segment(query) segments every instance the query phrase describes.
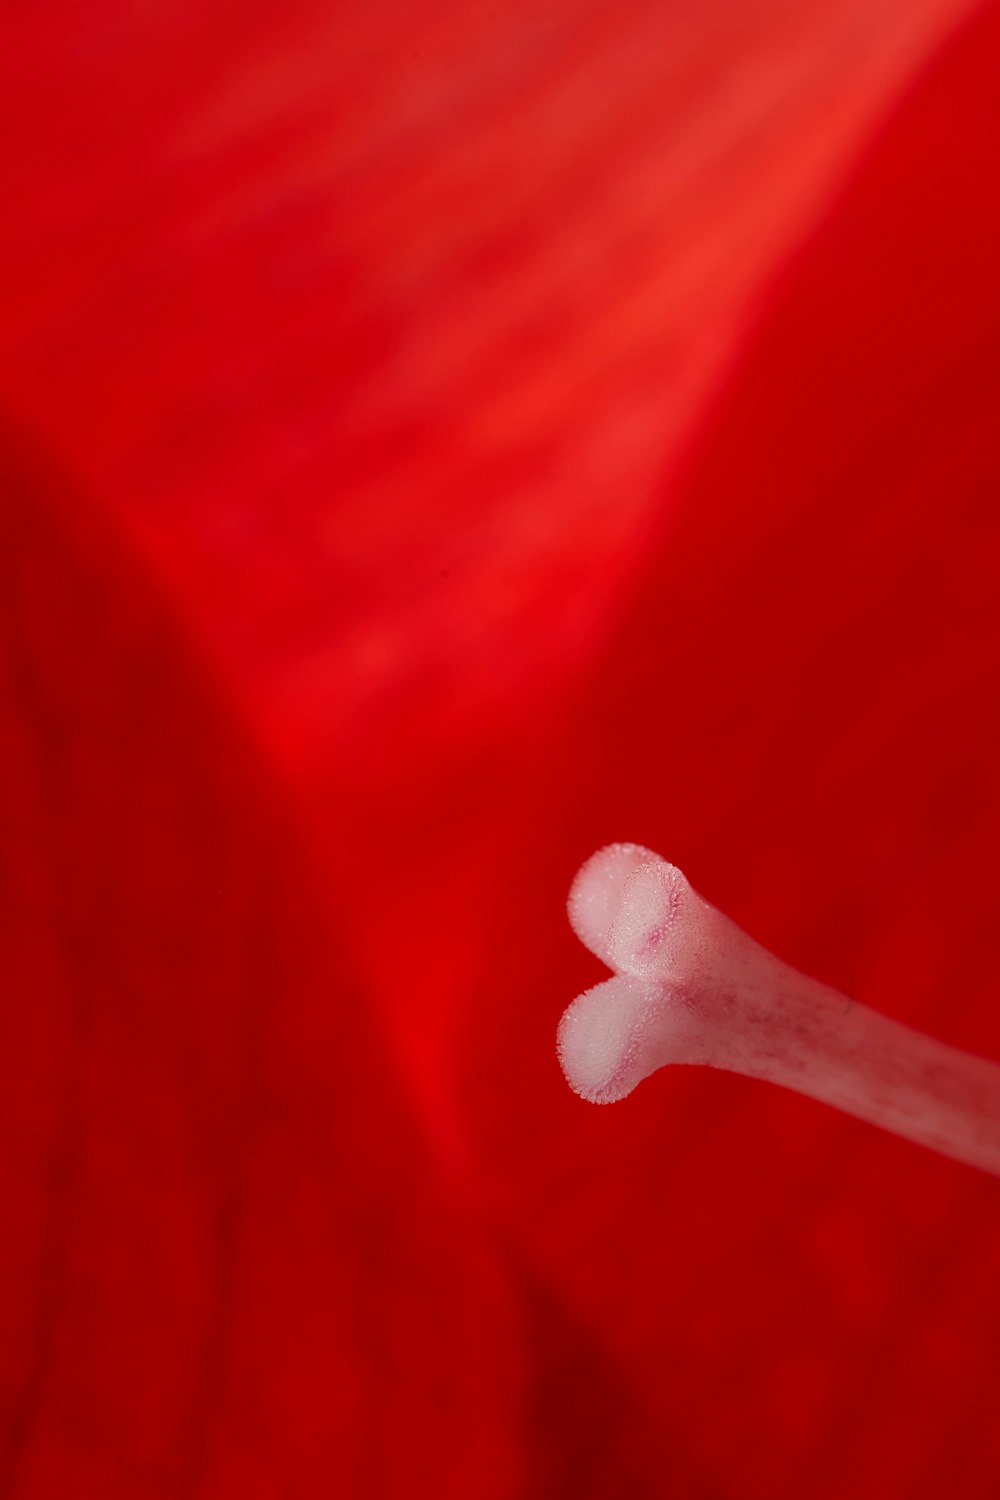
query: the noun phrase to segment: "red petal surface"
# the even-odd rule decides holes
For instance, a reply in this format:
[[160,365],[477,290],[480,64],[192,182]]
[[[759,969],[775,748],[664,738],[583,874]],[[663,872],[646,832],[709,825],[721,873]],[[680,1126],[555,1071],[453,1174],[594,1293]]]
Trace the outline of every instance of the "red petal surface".
[[[995,1184],[793,1099],[713,1076],[660,1080],[618,1111],[589,1111],[566,1093],[552,1055],[558,1010],[591,972],[562,922],[563,893],[577,861],[610,836],[662,846],[710,896],[793,961],[961,1044],[1000,1055],[991,973],[996,844],[996,218],[995,7],[945,52],[888,129],[881,122],[967,8],[941,1],[532,7],[113,4],[36,3],[2,17],[6,239],[0,254],[3,578],[3,1200],[0,1491],[18,1498],[136,1496],[993,1495],[999,1478]],[[831,218],[827,207],[872,137],[859,175]],[[768,278],[813,227],[791,272]]]
[[[505,910],[543,981],[506,1007],[506,1027],[469,1027],[482,1046],[468,1095],[531,1252],[642,1389],[667,1473],[697,1493],[773,1496],[994,1494],[999,1479],[1000,1186],[795,1097],[722,1075],[676,1072],[638,1090],[634,1106],[595,1111],[567,1097],[549,1137],[536,1130],[551,1081],[536,1079],[512,1123],[509,1082],[539,1009],[568,958],[542,917],[567,877],[559,861],[577,836],[579,856],[613,837],[635,838],[670,853],[705,893],[786,958],[870,1003],[967,1048],[1000,1057],[994,962],[1000,809],[995,772],[1000,726],[998,365],[1000,212],[988,191],[1000,163],[993,79],[1000,43],[1000,15],[994,7],[945,54],[873,149],[841,204],[775,288],[772,310],[671,492],[673,510],[650,554],[646,579],[563,747],[560,765],[539,774],[537,865],[521,861],[518,907]],[[501,1076],[491,1100],[482,1081]]]
[[4,771],[2,1203],[2,1490],[12,1496],[320,1495],[343,1483],[347,1494],[512,1493],[520,1457],[510,1441],[525,1382],[509,1276],[434,1157],[385,1060],[362,983],[350,970],[270,775],[220,708],[218,691],[131,560],[74,511],[89,509],[64,481],[24,461],[3,471]]

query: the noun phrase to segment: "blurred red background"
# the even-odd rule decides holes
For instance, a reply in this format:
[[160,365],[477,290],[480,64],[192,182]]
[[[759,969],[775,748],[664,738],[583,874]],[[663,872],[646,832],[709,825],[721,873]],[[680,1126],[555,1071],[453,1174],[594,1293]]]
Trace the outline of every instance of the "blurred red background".
[[1000,1191],[995,1182],[803,1100],[736,1078],[676,1070],[611,1110],[582,1105],[560,1079],[552,1042],[560,1010],[596,973],[565,925],[563,895],[578,863],[604,840],[633,837],[668,854],[704,893],[792,963],[956,1044],[1000,1057],[995,978],[1000,722],[997,111],[1000,9],[938,0],[489,5],[381,0],[370,6],[39,0],[3,11],[0,335],[2,884],[0,1355],[0,1493],[15,1499],[355,1497],[994,1497],[1000,1484]]

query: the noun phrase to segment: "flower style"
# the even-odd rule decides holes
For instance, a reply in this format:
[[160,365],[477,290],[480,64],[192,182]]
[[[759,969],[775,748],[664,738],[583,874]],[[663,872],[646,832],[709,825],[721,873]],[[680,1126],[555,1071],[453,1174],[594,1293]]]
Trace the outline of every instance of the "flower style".
[[1000,1473],[996,1182],[785,1092],[693,1070],[613,1111],[590,1111],[563,1087],[550,1042],[563,997],[598,977],[559,920],[567,881],[587,853],[622,834],[670,851],[706,898],[793,965],[889,1017],[981,1055],[1000,1056],[993,958],[998,834],[997,406],[996,7],[937,0],[475,5],[379,0],[373,6],[40,0],[2,15],[4,220],[0,290],[3,847],[1,1492],[14,1498],[359,1496],[544,1500],[572,1496],[993,1498]]
[[584,944],[615,971],[615,977],[578,998],[561,1018],[558,1049],[566,1079],[580,1096],[601,1104],[625,1098],[649,1074],[671,1063],[710,1065],[778,1083],[1000,1176],[1000,1065],[963,1053],[890,1020],[789,968],[764,950],[693,891],[680,870],[640,846],[618,844],[597,852],[579,871],[568,899],[571,923]]

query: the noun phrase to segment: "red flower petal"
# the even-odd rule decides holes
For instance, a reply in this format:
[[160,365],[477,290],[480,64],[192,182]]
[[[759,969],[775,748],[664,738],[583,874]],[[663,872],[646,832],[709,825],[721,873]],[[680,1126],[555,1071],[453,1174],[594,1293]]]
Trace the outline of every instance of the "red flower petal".
[[[913,818],[898,751],[947,708],[955,739],[925,763],[966,770],[969,733],[993,731],[982,697],[988,525],[972,570],[945,524],[932,541],[953,572],[941,606],[936,697],[886,725],[870,642],[898,648],[894,623],[924,587],[919,555],[853,635],[786,582],[774,550],[786,527],[815,546],[818,602],[835,564],[872,593],[904,530],[895,504],[853,521],[872,563],[803,516],[818,431],[798,412],[794,448],[780,419],[801,398],[803,331],[845,332],[842,301],[873,313],[868,283],[804,286],[754,368],[771,407],[720,429],[717,468],[699,466],[665,511],[681,519],[654,572],[686,606],[629,600],[663,526],[663,482],[755,303],[762,277],[819,213],[851,154],[957,12],[950,2],[666,8],[315,7],[69,5],[43,2],[4,16],[5,211],[22,233],[0,256],[0,400],[49,458],[16,459],[5,487],[4,813],[11,853],[4,908],[5,1355],[6,1483],[12,1495],[506,1495],[891,1491],[923,1462],[930,1496],[946,1461],[966,1496],[997,1473],[981,1409],[996,1371],[980,1332],[995,1315],[977,1181],[782,1101],[711,1093],[697,1078],[599,1129],[561,1094],[550,1034],[575,977],[569,937],[556,930],[564,878],[602,837],[665,834],[703,888],[798,962],[857,963],[859,985],[888,1008],[932,1004],[903,968],[903,950],[949,960],[968,905],[942,896],[918,935],[911,897],[887,907],[884,882],[937,872],[947,825],[963,900],[983,890],[970,813]],[[886,371],[873,363],[840,427],[894,475],[913,446],[906,422],[877,443]],[[931,119],[901,126],[882,156],[892,192],[908,147],[953,119],[968,151],[975,38]],[[968,370],[973,327],[942,300],[939,331],[903,368]],[[572,698],[624,609],[634,620],[574,738],[562,738]],[[977,405],[933,388],[938,460],[960,435],[985,453]],[[839,709],[868,715],[817,796],[816,756]],[[981,232],[985,136],[948,212]],[[960,308],[975,313],[986,255],[961,262]],[[661,1143],[672,1121],[698,1140],[666,1176]],[[849,242],[883,206],[883,187],[841,216]],[[883,819],[868,888],[853,882],[873,818]],[[954,1448],[900,1441],[912,1417]],[[964,991],[983,983],[982,950],[969,943]],[[980,1009],[952,1020],[984,1044]],[[879,265],[883,221],[857,265]],[[930,465],[911,462],[910,483],[926,496]],[[975,638],[974,663],[955,675],[955,651]],[[906,350],[904,306],[885,329]],[[757,617],[762,579],[775,609]]]
[[[481,1043],[468,1094],[526,1244],[579,1314],[602,1331],[660,1419],[666,1476],[676,1437],[721,1494],[774,1496],[993,1494],[1000,1472],[995,1405],[1000,1386],[999,1185],[780,1092],[693,1071],[607,1112],[549,1100],[558,1082],[528,1074],[522,1129],[511,1129],[509,1078],[527,1046],[544,1046],[540,1013],[557,981],[567,1001],[589,976],[549,932],[546,917],[572,872],[570,844],[582,855],[615,836],[663,847],[739,922],[794,963],[962,1046],[1000,1056],[994,965],[1000,806],[994,776],[1000,638],[995,571],[1000,554],[996,272],[1000,213],[988,192],[1000,156],[993,92],[1000,23],[995,7],[942,59],[874,149],[842,204],[776,290],[774,309],[671,496],[675,507],[636,602],[535,809],[539,865],[521,864],[516,899],[497,918],[508,931],[516,919],[537,983],[502,980],[484,1005],[491,1016],[506,996],[505,1026],[470,1031]],[[540,1111],[552,1112],[553,1132],[539,1140]]]
[[519,1416],[522,1359],[508,1274],[438,1164],[386,1064],[362,985],[339,958],[295,824],[162,606],[104,535],[80,530],[65,483],[22,467],[4,473],[4,756],[8,860],[3,889],[3,1234],[0,1264],[5,1306],[0,1388],[6,1424],[0,1475],[7,1494],[29,1496],[320,1495],[342,1481],[352,1493],[510,1494],[518,1473],[509,1435]]

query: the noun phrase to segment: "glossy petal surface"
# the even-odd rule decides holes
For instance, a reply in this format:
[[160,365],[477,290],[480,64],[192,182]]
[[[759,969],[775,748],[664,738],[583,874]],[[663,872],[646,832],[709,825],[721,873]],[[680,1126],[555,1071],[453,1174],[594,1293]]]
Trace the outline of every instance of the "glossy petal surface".
[[56,1497],[498,1496],[993,1496],[997,1485],[997,1187],[810,1106],[698,1077],[611,1120],[567,1098],[551,1051],[555,1018],[586,971],[561,915],[571,872],[602,841],[629,836],[665,849],[710,897],[785,958],[961,1045],[1000,1055],[992,963],[997,835],[996,402],[996,14],[938,0],[525,6],[143,4],[41,0],[2,16],[5,241],[0,254],[3,600],[3,1321],[1,1489],[16,1500]]

